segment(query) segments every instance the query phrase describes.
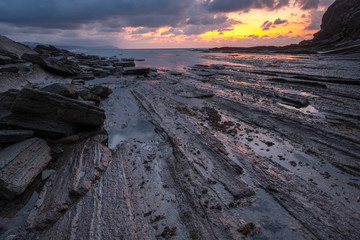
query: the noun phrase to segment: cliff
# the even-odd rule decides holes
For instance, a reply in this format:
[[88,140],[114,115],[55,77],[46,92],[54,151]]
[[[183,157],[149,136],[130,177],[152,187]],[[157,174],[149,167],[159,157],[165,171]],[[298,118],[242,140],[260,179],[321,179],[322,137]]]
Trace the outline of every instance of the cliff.
[[313,40],[306,43],[313,49],[318,52],[336,54],[349,54],[360,53],[360,0],[337,0],[328,8],[323,17],[320,31],[315,34]]
[[337,0],[328,8],[323,17],[320,31],[315,34],[313,40],[305,40],[297,44],[293,44],[281,47],[271,46],[243,47],[225,47],[208,49],[211,52],[223,52],[227,53],[238,52],[266,52],[299,54],[315,54],[319,53],[328,54],[356,54],[360,53],[360,0]]
[[314,36],[313,42],[328,41],[336,42],[337,41],[354,41],[359,40],[360,36],[360,0],[336,0],[328,9],[324,15],[322,21],[321,30],[317,33]]

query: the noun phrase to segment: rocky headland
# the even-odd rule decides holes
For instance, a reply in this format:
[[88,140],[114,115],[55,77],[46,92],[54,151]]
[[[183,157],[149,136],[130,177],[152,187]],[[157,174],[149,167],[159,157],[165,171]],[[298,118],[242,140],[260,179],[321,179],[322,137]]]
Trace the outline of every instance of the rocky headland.
[[360,53],[360,5],[358,0],[337,0],[328,8],[323,17],[320,31],[315,34],[313,39],[303,41],[298,44],[293,44],[279,47],[273,46],[241,47],[222,47],[209,49],[210,52],[238,53],[239,52],[270,52],[279,53],[302,54],[315,54],[319,53],[326,54],[351,54]]
[[[230,63],[236,56],[224,55],[229,64],[191,65],[183,72],[168,71],[137,67],[134,59],[113,57],[105,58],[75,53],[51,46],[41,45],[31,48],[0,36],[0,238],[8,240],[23,239],[282,239],[357,239],[360,235],[360,115],[360,79],[310,73],[306,74],[278,67],[279,61],[263,69],[240,68]],[[302,43],[300,48],[312,53],[314,48],[328,51],[331,46],[350,46],[358,41],[358,32],[340,25],[345,24],[358,28],[351,20],[359,16],[356,1],[335,1],[324,16],[322,29],[311,43]],[[348,12],[339,26],[344,33],[333,35],[332,13],[338,8]],[[219,58],[208,54],[207,58]]]

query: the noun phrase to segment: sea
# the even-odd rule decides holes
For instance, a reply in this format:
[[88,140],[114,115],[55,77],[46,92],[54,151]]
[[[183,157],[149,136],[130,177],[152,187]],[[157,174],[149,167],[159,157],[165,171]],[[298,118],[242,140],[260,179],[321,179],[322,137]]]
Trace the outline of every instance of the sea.
[[71,49],[77,53],[82,53],[104,57],[133,58],[140,61],[136,61],[136,67],[151,67],[159,70],[183,72],[197,64],[204,65],[210,65],[214,64],[221,65],[231,65],[241,71],[260,71],[288,73],[308,75],[318,77],[324,77],[339,78],[355,80],[360,80],[360,54],[348,55],[303,54],[298,54],[262,53],[215,53],[207,52],[206,49],[201,50],[187,49],[93,49]]

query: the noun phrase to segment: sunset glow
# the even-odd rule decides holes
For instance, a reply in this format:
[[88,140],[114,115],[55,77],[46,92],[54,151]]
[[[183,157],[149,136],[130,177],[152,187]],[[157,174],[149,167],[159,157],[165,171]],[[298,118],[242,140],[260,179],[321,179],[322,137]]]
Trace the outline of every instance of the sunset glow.
[[[130,9],[128,14],[122,7],[126,3],[118,2],[119,12],[114,11],[105,7],[102,12],[94,12],[100,16],[94,17],[86,15],[92,12],[96,6],[84,3],[84,9],[78,11],[84,11],[77,16],[70,13],[61,13],[48,24],[41,23],[37,20],[22,22],[12,17],[0,16],[0,31],[17,40],[23,39],[25,35],[24,31],[26,27],[26,38],[36,42],[43,41],[55,44],[74,45],[78,44],[90,46],[105,45],[110,45],[122,48],[172,48],[230,46],[283,45],[300,42],[305,39],[311,39],[314,33],[320,29],[321,19],[324,12],[334,0],[296,0],[274,1],[261,0],[258,6],[254,3],[247,4],[248,1],[237,1],[235,5],[231,0],[223,1],[188,0],[183,3],[167,2],[168,12],[157,9],[150,4],[164,4],[164,1],[149,1],[142,2],[134,1],[134,9],[141,5],[150,11]],[[51,11],[56,10],[55,6],[44,6],[40,4],[35,4],[40,8],[47,7]],[[227,8],[230,3],[234,5],[234,8]],[[134,11],[133,15],[127,15]]]

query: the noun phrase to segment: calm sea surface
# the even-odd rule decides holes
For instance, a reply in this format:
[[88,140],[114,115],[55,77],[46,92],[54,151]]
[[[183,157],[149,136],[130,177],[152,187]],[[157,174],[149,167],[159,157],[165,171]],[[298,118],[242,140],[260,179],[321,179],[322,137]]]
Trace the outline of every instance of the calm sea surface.
[[275,54],[272,53],[266,54],[223,53],[207,53],[185,49],[116,49],[106,50],[82,49],[74,51],[83,53],[105,57],[110,57],[143,59],[146,61],[136,61],[136,66],[143,67],[154,67],[160,70],[169,70],[183,72],[188,68],[196,64],[201,64],[206,65],[217,64],[232,65],[240,71],[258,71],[292,73],[317,76],[322,77],[331,77],[360,80],[360,55],[319,55],[321,54],[307,55]]

